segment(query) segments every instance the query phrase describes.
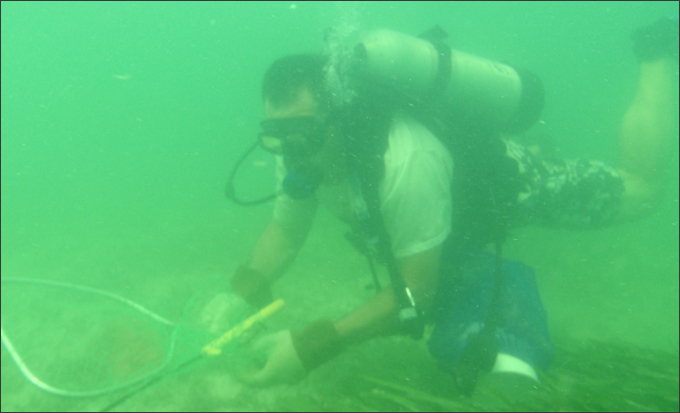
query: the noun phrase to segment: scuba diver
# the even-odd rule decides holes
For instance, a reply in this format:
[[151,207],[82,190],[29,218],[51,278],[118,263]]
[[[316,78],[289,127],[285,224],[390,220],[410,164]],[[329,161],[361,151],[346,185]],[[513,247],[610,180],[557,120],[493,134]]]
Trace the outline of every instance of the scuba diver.
[[[257,145],[276,155],[278,188],[273,216],[246,262],[238,267],[230,280],[230,290],[219,294],[204,308],[204,322],[218,331],[234,307],[262,308],[273,300],[271,285],[287,271],[306,240],[318,205],[322,205],[351,229],[350,241],[370,260],[386,266],[392,283],[342,319],[321,318],[299,331],[286,330],[262,338],[257,345],[269,352],[263,368],[240,375],[245,382],[260,386],[297,382],[350,346],[378,336],[405,334],[420,339],[426,322],[435,324],[427,345],[441,367],[452,374],[462,394],[470,394],[485,373],[538,383],[537,370],[546,369],[553,355],[545,315],[532,269],[524,264],[502,258],[501,245],[508,230],[519,225],[535,224],[568,228],[598,228],[644,216],[660,202],[670,164],[673,139],[672,87],[677,56],[678,23],[676,18],[665,18],[632,34],[641,71],[636,94],[624,116],[619,136],[620,162],[618,169],[596,161],[544,159],[500,135],[525,130],[539,117],[543,104],[543,89],[537,77],[526,71],[447,49],[436,30],[419,38],[383,30],[368,34],[354,50],[354,62],[341,68],[322,55],[292,55],[275,61],[263,77],[262,92],[265,114]],[[232,183],[235,170],[226,189],[229,197],[238,201]],[[495,245],[495,254],[486,249],[487,245]]]

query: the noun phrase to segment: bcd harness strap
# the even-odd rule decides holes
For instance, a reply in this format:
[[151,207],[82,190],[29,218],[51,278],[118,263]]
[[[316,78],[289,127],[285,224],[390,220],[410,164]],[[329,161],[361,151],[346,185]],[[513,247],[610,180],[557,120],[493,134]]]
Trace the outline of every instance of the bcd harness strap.
[[[399,307],[399,317],[402,327],[402,332],[417,340],[422,338],[424,330],[424,320],[412,294],[399,270],[397,262],[391,250],[391,244],[387,233],[382,222],[378,205],[371,205],[371,211],[363,195],[361,178],[357,172],[353,170],[348,177],[350,192],[350,204],[353,214],[358,225],[358,230],[361,234],[363,249],[367,256],[376,287],[379,287],[373,263],[374,257],[385,263]],[[369,204],[377,204],[375,201]]]

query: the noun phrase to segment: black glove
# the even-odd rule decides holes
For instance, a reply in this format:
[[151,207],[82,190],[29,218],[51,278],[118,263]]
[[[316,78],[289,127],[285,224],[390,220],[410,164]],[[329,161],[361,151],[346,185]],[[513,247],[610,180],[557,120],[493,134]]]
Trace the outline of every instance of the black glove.
[[232,291],[244,299],[249,304],[256,308],[261,309],[273,301],[273,297],[269,283],[266,277],[258,271],[250,269],[245,265],[241,265],[237,269],[230,282]]
[[634,31],[631,36],[634,43],[633,49],[638,61],[643,62],[656,60],[665,57],[678,57],[678,17],[675,15],[662,18],[653,24],[648,26],[642,27]]

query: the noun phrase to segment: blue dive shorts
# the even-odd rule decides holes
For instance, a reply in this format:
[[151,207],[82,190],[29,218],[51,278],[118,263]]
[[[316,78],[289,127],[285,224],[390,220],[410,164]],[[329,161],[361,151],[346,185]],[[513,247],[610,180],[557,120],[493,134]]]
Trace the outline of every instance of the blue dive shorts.
[[[484,250],[460,252],[446,257],[443,261],[439,287],[433,308],[434,328],[428,343],[430,352],[444,370],[454,373],[457,362],[471,335],[480,332],[489,313],[495,280],[495,254]],[[496,333],[500,352],[514,356],[539,369],[547,368],[553,356],[553,350],[549,336],[546,312],[540,299],[534,273],[532,269],[523,263],[504,259],[502,268],[503,276],[503,287],[501,297],[499,323]]]

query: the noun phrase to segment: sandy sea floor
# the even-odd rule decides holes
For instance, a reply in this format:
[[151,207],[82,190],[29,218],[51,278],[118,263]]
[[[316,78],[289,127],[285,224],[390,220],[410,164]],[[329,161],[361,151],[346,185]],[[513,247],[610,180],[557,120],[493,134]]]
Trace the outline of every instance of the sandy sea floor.
[[[626,231],[584,235],[520,231],[507,249],[509,257],[526,257],[536,270],[549,316],[557,357],[552,367],[542,378],[542,385],[526,400],[512,400],[484,380],[473,398],[460,397],[450,377],[438,369],[428,354],[425,341],[416,342],[400,337],[374,340],[351,349],[312,373],[299,385],[259,389],[243,386],[229,373],[232,360],[228,356],[210,360],[170,376],[115,408],[120,411],[481,411],[485,410],[666,411],[678,411],[677,321],[649,316],[677,297],[677,288],[660,295],[653,276],[648,276],[648,292],[639,285],[618,285],[608,289],[597,283],[589,284],[583,280],[596,275],[608,282],[629,267],[656,268],[667,275],[673,265],[651,257],[639,245],[625,240]],[[191,260],[178,262],[182,245],[137,244],[133,253],[119,255],[115,260],[88,261],[88,250],[66,265],[66,260],[51,273],[53,278],[89,285],[119,293],[146,306],[172,320],[179,320],[189,299],[197,294],[203,299],[210,294],[200,287],[218,274],[231,272],[252,243],[255,235],[233,239],[224,237],[225,228],[214,228],[200,236],[181,234],[178,238],[197,255]],[[321,216],[322,225],[313,231],[307,246],[288,276],[275,287],[275,294],[287,300],[287,307],[268,322],[267,331],[300,327],[321,316],[340,317],[373,295],[365,261],[351,250],[334,225]],[[76,399],[50,395],[25,381],[3,347],[1,411],[98,411],[127,392],[123,391],[95,398]],[[41,356],[63,370],[66,359],[71,356],[93,362],[102,358],[96,351],[84,357],[76,347],[61,350],[62,357]],[[48,331],[42,327],[29,334],[43,338],[44,351],[50,352]],[[29,297],[14,292],[18,310],[30,315],[30,309],[19,308]],[[598,248],[611,237],[618,237],[621,247]],[[575,273],[578,291],[569,291],[565,284]],[[239,224],[235,231],[255,232],[252,224]],[[602,303],[608,292],[626,298]],[[233,259],[224,260],[220,254],[225,249],[235,251]],[[548,238],[558,247],[549,251],[541,247]],[[598,254],[605,257],[586,266],[582,262]],[[13,265],[3,262],[3,275],[11,273]],[[79,303],[72,301],[65,314],[77,310]],[[99,275],[91,278],[68,276],[73,273]],[[590,253],[583,253],[583,243],[589,243]],[[3,289],[3,308],[9,296]],[[645,329],[656,335],[644,337]]]

